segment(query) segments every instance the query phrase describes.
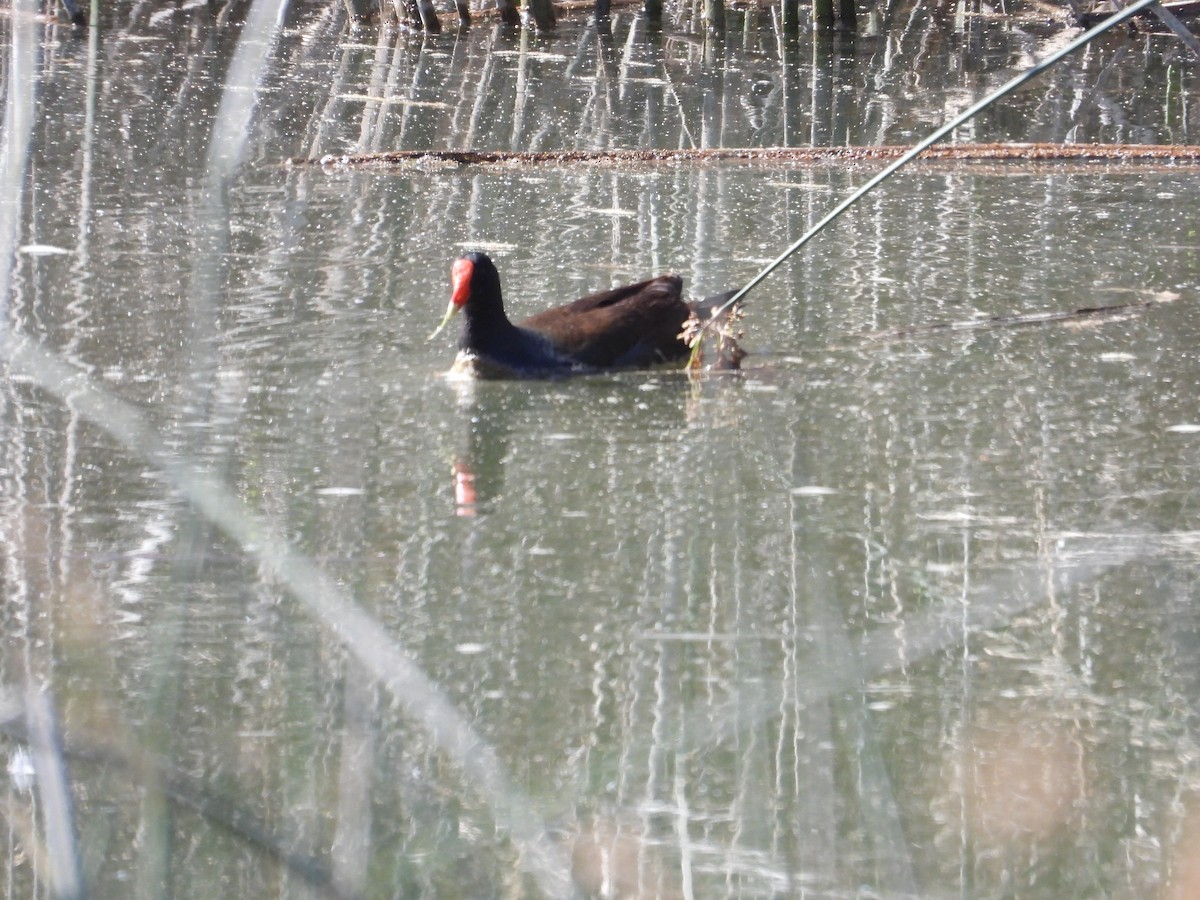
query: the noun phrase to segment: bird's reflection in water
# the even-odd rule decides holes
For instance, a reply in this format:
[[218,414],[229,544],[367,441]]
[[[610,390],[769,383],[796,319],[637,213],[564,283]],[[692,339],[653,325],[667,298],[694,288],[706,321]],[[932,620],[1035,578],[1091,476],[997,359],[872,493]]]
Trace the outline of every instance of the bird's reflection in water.
[[454,511],[457,516],[472,517],[485,513],[501,492],[504,478],[504,462],[508,452],[512,418],[515,408],[524,405],[522,396],[505,389],[503,384],[465,380],[452,382],[461,409],[467,414],[464,420],[464,433],[452,465]]
[[478,508],[478,498],[475,486],[476,476],[469,456],[457,456],[453,465],[455,515],[469,517],[477,516]]
[[[651,431],[667,433],[681,427],[727,427],[741,421],[736,409],[727,402],[736,399],[737,371],[713,364],[696,376],[679,367],[578,377],[564,380],[501,381],[460,378],[450,379],[462,416],[462,434],[451,468],[455,516],[468,517],[487,515],[502,493],[511,434],[515,421],[532,418],[539,421],[557,411],[562,389],[572,391],[572,397],[595,408],[616,410],[640,408],[639,416],[653,415],[656,425]],[[651,407],[648,403],[652,395],[657,398]]]

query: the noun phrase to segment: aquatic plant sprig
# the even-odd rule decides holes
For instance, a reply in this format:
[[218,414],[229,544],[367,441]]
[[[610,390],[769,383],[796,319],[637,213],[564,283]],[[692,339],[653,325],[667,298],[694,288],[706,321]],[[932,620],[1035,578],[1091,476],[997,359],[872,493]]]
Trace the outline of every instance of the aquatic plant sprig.
[[703,366],[703,339],[706,333],[715,338],[715,368],[723,370],[736,370],[746,355],[739,344],[745,333],[737,328],[744,315],[743,305],[739,303],[719,314],[708,316],[694,309],[684,324],[678,338],[692,349],[686,368],[690,372],[698,372]]
[[940,141],[985,109],[1014,91],[1106,32],[1159,2],[1159,0],[1138,0],[1096,25],[1062,48],[1023,72],[936,130],[874,176],[829,212],[717,309],[689,341],[692,351],[688,364],[689,370],[699,367],[700,347],[705,333],[711,330],[724,312],[739,302],[789,258],[873,189],[934,144]]

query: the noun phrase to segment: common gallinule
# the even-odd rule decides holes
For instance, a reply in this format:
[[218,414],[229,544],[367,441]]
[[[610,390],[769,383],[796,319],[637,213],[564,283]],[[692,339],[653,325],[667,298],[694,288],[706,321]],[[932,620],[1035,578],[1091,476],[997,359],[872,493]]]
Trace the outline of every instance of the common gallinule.
[[457,359],[450,372],[485,377],[546,377],[624,368],[640,368],[687,357],[690,351],[680,335],[694,308],[711,310],[731,293],[690,304],[682,300],[682,279],[676,275],[667,275],[589,295],[562,306],[553,308],[513,324],[504,312],[499,273],[489,256],[475,251],[457,259],[451,269],[452,295],[446,314],[433,335],[438,334],[458,311],[464,318]]

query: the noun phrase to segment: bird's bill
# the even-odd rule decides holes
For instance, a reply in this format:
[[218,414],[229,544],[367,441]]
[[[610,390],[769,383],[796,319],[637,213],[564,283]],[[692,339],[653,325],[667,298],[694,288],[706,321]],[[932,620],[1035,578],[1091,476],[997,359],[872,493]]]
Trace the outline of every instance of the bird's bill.
[[457,312],[463,308],[469,300],[474,264],[470,259],[460,258],[453,263],[451,271],[452,296],[447,310],[440,323],[428,339],[432,340],[445,328]]
[[435,330],[432,332],[427,340],[431,340],[444,330],[455,315],[462,308],[452,300],[448,305],[445,315]]

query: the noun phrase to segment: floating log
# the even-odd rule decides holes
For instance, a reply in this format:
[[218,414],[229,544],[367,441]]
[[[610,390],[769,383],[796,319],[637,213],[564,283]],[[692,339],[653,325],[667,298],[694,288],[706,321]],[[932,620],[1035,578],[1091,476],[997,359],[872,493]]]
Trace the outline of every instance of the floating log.
[[[332,154],[317,158],[294,158],[287,161],[289,166],[317,166],[336,169],[359,168],[405,168],[440,164],[464,166],[592,164],[606,166],[647,163],[741,161],[748,162],[787,163],[833,161],[885,161],[898,158],[909,151],[909,146],[882,146],[794,147],[692,149],[628,149],[537,151],[409,150],[359,154]],[[1188,164],[1200,163],[1200,145],[1003,143],[938,144],[924,151],[919,158],[934,161],[1107,162],[1155,161]]]

